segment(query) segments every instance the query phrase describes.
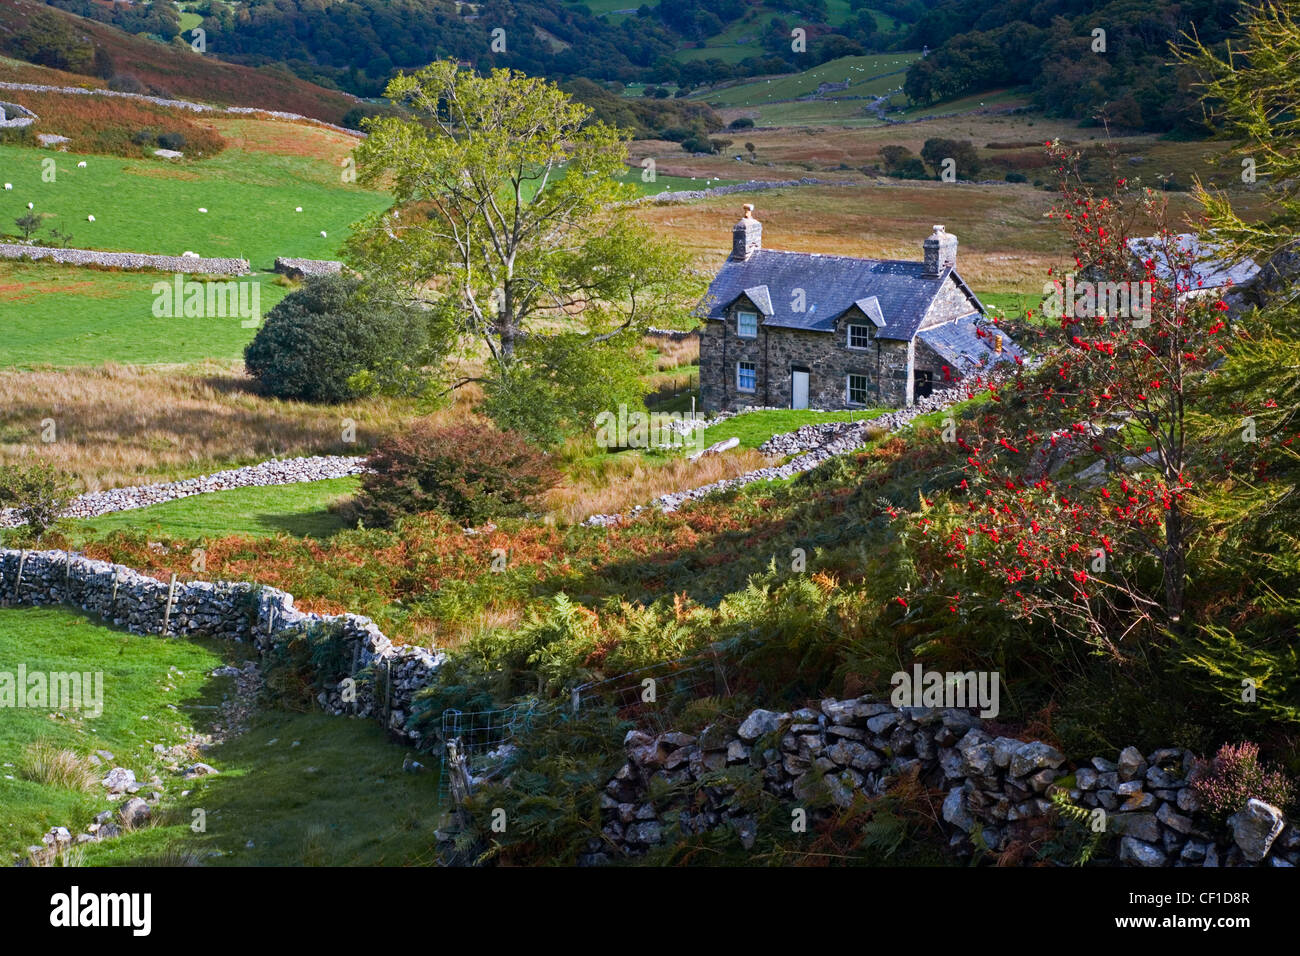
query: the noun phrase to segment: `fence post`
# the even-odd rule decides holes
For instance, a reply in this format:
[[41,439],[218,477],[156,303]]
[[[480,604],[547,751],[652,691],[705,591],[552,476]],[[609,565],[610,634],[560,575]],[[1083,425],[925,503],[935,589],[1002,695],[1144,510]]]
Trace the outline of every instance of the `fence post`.
[[170,579],[162,628],[161,635],[166,636],[168,632],[171,612],[174,599],[177,579],[177,575],[172,573]]
[[26,549],[23,549],[20,554],[20,559],[18,567],[14,591],[15,600],[19,601],[19,591],[21,584],[25,563],[28,553]]

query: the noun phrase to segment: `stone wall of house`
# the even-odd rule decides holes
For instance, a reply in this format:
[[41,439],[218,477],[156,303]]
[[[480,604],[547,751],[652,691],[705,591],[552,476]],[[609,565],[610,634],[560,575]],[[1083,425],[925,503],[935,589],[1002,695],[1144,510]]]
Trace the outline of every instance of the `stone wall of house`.
[[[734,411],[750,405],[790,408],[792,397],[792,371],[796,366],[809,370],[809,407],[825,409],[851,408],[847,400],[847,375],[854,374],[866,375],[873,391],[866,407],[903,407],[909,405],[914,394],[908,365],[914,343],[881,339],[868,349],[849,349],[845,344],[846,331],[818,332],[760,327],[757,339],[741,339],[735,332],[734,318],[724,322],[711,320],[701,334],[700,359],[701,407],[705,412]],[[757,371],[755,392],[740,392],[736,387],[736,368],[739,361],[754,361]]]
[[936,295],[922,320],[919,328],[927,328],[972,314],[975,310],[973,305],[954,279],[950,277],[940,292]]
[[[280,642],[315,623],[339,626],[347,674],[328,676],[333,687],[318,694],[317,702],[326,712],[377,719],[401,739],[417,744],[421,735],[406,726],[414,694],[429,684],[443,657],[418,647],[395,646],[369,618],[352,614],[322,615],[297,611],[291,594],[278,589],[248,584],[197,581],[170,583],[151,578],[130,568],[59,551],[21,551],[0,548],[0,602],[6,605],[65,605],[76,607],[130,633],[166,636],[208,636],[249,643],[263,657]],[[355,701],[345,701],[341,681],[346,675],[357,679]]]
[[172,256],[125,252],[111,252],[95,250],[54,248],[5,243],[0,243],[0,259],[49,259],[57,263],[82,266],[93,265],[131,270],[150,270],[176,274],[245,275],[251,272],[249,260],[230,258],[208,258],[193,256]]
[[978,715],[959,708],[897,707],[869,696],[851,700],[823,699],[818,706],[788,713],[754,710],[734,730],[714,723],[695,735],[673,732],[653,736],[633,729],[624,740],[628,760],[609,782],[602,798],[603,840],[592,840],[582,862],[597,865],[617,856],[635,856],[671,839],[721,827],[731,828],[744,848],[755,844],[758,821],[733,799],[737,790],[724,779],[727,767],[760,774],[764,790],[807,813],[807,833],[818,819],[850,805],[859,797],[882,794],[902,774],[916,772],[922,784],[945,793],[941,813],[951,852],[961,857],[973,855],[977,842],[995,852],[1021,841],[1042,841],[1055,826],[1054,790],[1088,813],[1087,831],[1099,826],[1101,841],[1093,861],[1146,867],[1259,865],[1285,867],[1300,864],[1300,830],[1274,806],[1252,799],[1229,820],[1230,838],[1218,833],[1202,815],[1189,779],[1195,761],[1192,753],[1180,748],[1163,748],[1146,755],[1128,746],[1113,759],[1094,757],[1072,769],[1061,752],[1043,742],[1018,740],[986,732]]

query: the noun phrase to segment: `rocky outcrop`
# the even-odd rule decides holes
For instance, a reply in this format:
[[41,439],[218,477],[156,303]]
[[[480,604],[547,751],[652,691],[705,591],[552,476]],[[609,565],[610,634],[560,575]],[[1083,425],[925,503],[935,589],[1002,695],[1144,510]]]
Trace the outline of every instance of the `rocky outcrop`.
[[1300,288],[1300,243],[1299,239],[1282,247],[1268,260],[1254,277],[1238,286],[1227,291],[1223,296],[1230,316],[1235,317],[1254,308],[1262,307],[1268,304],[1294,299]]
[[636,856],[671,838],[729,826],[746,849],[754,844],[758,823],[724,778],[728,767],[758,774],[766,791],[807,812],[811,820],[885,791],[903,774],[916,773],[923,785],[943,793],[941,815],[952,853],[969,857],[978,845],[993,851],[1050,836],[1058,811],[1052,796],[1064,797],[1102,838],[1097,860],[1136,866],[1300,865],[1300,831],[1277,808],[1253,799],[1230,821],[1232,839],[1220,838],[1202,817],[1189,778],[1195,759],[1189,750],[1165,747],[1146,755],[1129,746],[1114,760],[1096,757],[1072,770],[1064,754],[1047,744],[990,734],[976,713],[960,708],[897,707],[869,696],[851,700],[825,699],[816,707],[787,712],[754,710],[733,731],[714,723],[696,735],[672,732],[653,736],[633,729],[624,740],[627,762],[609,781],[602,799],[603,839],[590,842],[584,864],[600,864],[619,856]]

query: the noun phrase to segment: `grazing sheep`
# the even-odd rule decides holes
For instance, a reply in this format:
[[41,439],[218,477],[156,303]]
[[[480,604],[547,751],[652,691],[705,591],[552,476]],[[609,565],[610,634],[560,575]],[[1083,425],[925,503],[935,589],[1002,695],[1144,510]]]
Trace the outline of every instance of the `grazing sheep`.
[[322,230],[320,234],[322,238],[327,238],[327,234],[326,231]]
[[3,188],[7,191],[9,191],[13,188],[11,183],[5,183]]
[[198,254],[192,251],[186,251],[182,253],[182,257],[193,258],[199,258]]
[[81,161],[77,163],[77,168],[85,168],[88,166],[87,165],[86,161]]
[[94,215],[88,215],[87,220],[89,222],[95,222],[95,218]]
[[198,210],[198,212],[202,213],[206,213],[209,211],[205,208],[201,207]]
[[295,212],[300,213],[303,211],[302,207],[300,206],[295,208]]
[[27,209],[30,210],[34,209],[34,205],[31,201],[27,205]]

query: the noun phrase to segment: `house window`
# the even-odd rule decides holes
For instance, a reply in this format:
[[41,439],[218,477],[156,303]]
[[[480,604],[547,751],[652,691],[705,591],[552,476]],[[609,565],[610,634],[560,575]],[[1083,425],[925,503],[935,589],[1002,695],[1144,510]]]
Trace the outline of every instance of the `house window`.
[[738,391],[752,392],[756,390],[756,364],[752,362],[737,362],[737,387]]
[[737,315],[737,333],[739,337],[746,338],[756,338],[758,329],[758,317],[756,313],[748,312],[739,312]]
[[860,349],[868,348],[870,344],[870,331],[868,327],[864,325],[849,325],[847,335],[847,345],[849,348]]
[[849,404],[860,405],[868,404],[869,381],[868,376],[859,374],[848,374],[847,379],[847,400]]

